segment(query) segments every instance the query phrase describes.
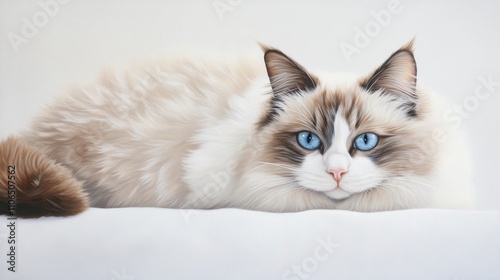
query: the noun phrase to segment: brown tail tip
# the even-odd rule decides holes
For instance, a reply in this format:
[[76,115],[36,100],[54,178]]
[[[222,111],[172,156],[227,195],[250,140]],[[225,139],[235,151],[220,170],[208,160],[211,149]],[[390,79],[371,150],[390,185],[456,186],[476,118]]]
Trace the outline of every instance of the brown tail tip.
[[46,216],[66,216],[78,214],[88,208],[88,199],[83,190],[82,183],[74,178],[70,170],[50,159],[33,147],[31,147],[18,137],[10,137],[0,143],[0,214],[28,218]]

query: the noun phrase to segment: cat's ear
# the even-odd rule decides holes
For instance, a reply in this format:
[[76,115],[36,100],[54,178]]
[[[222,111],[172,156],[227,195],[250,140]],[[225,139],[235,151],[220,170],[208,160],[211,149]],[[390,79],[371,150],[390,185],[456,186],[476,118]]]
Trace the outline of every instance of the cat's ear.
[[417,115],[416,108],[417,103],[416,82],[417,69],[413,53],[413,41],[410,41],[409,43],[402,47],[394,53],[378,68],[366,79],[361,82],[361,86],[371,93],[381,90],[383,94],[389,94],[394,96],[396,100],[401,102],[400,108],[406,111],[408,116],[413,117]]
[[280,51],[276,49],[273,49],[262,45],[264,52],[264,60],[274,96],[277,97],[288,94],[295,93],[302,91],[313,90],[316,86],[316,79],[306,71],[303,67]]

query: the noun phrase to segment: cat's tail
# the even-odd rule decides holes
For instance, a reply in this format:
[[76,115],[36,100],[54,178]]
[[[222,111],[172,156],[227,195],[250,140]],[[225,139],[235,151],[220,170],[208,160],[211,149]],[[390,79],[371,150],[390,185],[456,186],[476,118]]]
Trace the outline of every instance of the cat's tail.
[[0,142],[0,215],[7,215],[19,217],[66,216],[77,214],[88,208],[88,199],[83,190],[82,183],[74,178],[70,170],[50,159],[37,149],[28,145],[21,139],[17,137],[10,137]]

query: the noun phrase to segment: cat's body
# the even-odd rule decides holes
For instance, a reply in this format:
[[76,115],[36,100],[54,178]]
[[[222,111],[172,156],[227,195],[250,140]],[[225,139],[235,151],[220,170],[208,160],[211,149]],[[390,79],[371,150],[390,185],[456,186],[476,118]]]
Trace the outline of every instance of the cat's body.
[[[447,128],[441,117],[440,103],[433,94],[415,87],[416,70],[410,44],[399,50],[381,67],[366,78],[311,74],[276,49],[265,49],[265,63],[246,58],[208,59],[173,59],[140,65],[125,73],[110,72],[94,85],[76,89],[60,97],[39,116],[17,141],[24,141],[50,159],[70,169],[76,179],[82,182],[91,205],[101,207],[150,206],[177,208],[210,208],[231,207],[282,212],[312,209],[345,209],[361,211],[371,211],[421,207],[469,207],[472,200],[469,168],[461,163],[466,155],[461,137]],[[46,189],[51,187],[40,172],[32,171],[38,174]]]

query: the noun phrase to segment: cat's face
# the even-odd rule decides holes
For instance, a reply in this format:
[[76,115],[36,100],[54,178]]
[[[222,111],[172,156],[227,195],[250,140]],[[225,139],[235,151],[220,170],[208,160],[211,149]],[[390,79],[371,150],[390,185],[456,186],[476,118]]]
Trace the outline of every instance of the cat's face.
[[428,137],[429,127],[422,120],[416,88],[416,68],[410,44],[397,51],[380,67],[369,76],[361,79],[331,76],[313,76],[292,60],[277,50],[267,50],[265,58],[273,92],[272,100],[268,112],[259,125],[264,138],[269,139],[262,144],[262,161],[269,171],[280,176],[287,185],[287,189],[307,190],[326,196],[339,203],[349,200],[351,205],[360,204],[365,206],[349,207],[358,210],[371,210],[380,208],[377,197],[388,196],[398,197],[400,204],[406,199],[409,205],[418,193],[406,186],[425,185],[416,181],[418,176],[428,174],[432,168],[432,156],[414,157],[421,154],[421,143]]

